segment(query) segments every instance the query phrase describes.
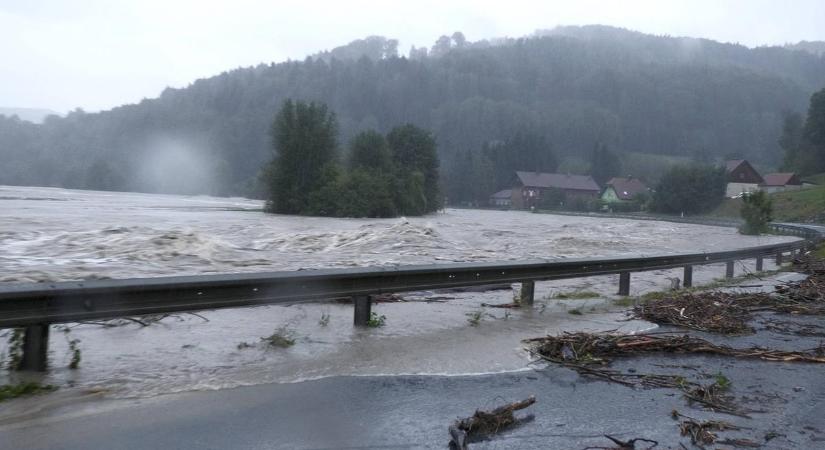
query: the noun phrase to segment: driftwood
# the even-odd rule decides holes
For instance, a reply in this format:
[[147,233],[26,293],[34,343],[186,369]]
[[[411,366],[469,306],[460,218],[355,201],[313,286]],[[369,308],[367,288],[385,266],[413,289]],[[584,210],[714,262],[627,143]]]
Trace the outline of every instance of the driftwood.
[[769,361],[825,363],[825,344],[807,351],[784,351],[758,347],[743,348],[739,349],[722,345],[716,345],[706,340],[688,335],[682,335],[670,333],[652,333],[632,335],[620,335],[604,333],[565,333],[561,335],[529,339],[523,341],[532,345],[531,351],[544,359],[555,362],[563,362],[568,361],[583,364],[608,364],[611,357],[636,355],[645,353],[710,354],[743,358],[761,359]]
[[494,304],[482,303],[481,305],[482,307],[501,308],[508,308],[506,309],[515,308],[520,308],[522,304],[513,302],[513,303]]
[[633,315],[637,318],[664,325],[673,325],[696,330],[732,335],[749,334],[755,331],[747,324],[751,317],[750,312],[742,303],[765,303],[769,301],[767,294],[736,294],[716,292],[705,292],[697,293],[683,292],[668,295],[661,299],[637,305],[633,310]]
[[491,411],[476,410],[473,416],[455,421],[449,428],[449,432],[451,437],[450,448],[462,450],[468,449],[468,443],[483,439],[497,433],[501,430],[515,424],[520,421],[514,416],[514,412],[529,407],[537,401],[533,395],[524,400],[504,405],[496,408]]
[[642,450],[648,450],[652,449],[658,445],[657,441],[641,438],[636,438],[625,441],[616,438],[605,434],[604,437],[612,441],[615,445],[610,447],[599,446],[595,447],[587,447],[583,450],[637,450],[636,443],[641,442],[648,444],[650,444]]
[[[740,430],[741,428],[727,422],[714,420],[700,421],[682,414],[674,410],[672,413],[672,417],[677,420],[681,418],[687,419],[680,422],[680,432],[682,436],[690,437],[692,445],[705,449],[705,445],[709,445],[717,442],[718,436],[715,432],[731,430]],[[745,440],[740,441],[751,442]]]
[[[783,283],[775,287],[775,293],[735,293],[711,291],[694,292],[686,291],[678,291],[666,294],[663,298],[635,306],[632,314],[637,318],[660,324],[671,325],[702,331],[732,335],[753,333],[755,331],[748,324],[754,312],[767,311],[786,314],[825,315],[825,261],[809,256],[794,261],[796,269],[808,275],[804,281]],[[797,334],[817,336],[817,332],[810,330],[802,330]]]

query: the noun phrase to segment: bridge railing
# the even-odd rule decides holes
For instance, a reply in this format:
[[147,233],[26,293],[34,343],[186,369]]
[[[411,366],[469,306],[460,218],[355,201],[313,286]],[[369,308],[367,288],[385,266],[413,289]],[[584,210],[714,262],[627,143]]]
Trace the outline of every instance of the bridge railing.
[[482,263],[466,263],[255,273],[187,276],[0,285],[0,328],[24,328],[22,370],[46,370],[49,328],[51,324],[144,315],[314,301],[338,298],[352,298],[354,306],[354,325],[366,326],[371,314],[371,296],[379,294],[509,283],[522,283],[521,303],[526,306],[533,304],[534,283],[538,281],[620,274],[618,295],[630,295],[630,273],[684,267],[684,287],[692,286],[692,266],[726,262],[726,277],[733,277],[734,261],[755,258],[757,271],[762,270],[764,257],[774,257],[780,265],[785,254],[793,255],[817,244],[822,239],[818,230],[798,225],[772,224],[773,231],[803,237],[799,241],[718,252],[674,254],[634,257],[593,258]]

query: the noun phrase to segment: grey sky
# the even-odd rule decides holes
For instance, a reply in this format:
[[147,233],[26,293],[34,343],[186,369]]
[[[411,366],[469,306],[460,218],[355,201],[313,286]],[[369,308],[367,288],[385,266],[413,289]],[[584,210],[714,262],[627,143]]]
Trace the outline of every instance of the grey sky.
[[78,107],[93,111],[154,97],[166,86],[183,87],[198,78],[211,76],[225,70],[259,63],[295,59],[375,33],[401,40],[400,49],[405,55],[411,45],[430,46],[439,35],[462,30],[469,40],[506,36],[515,37],[558,25],[608,24],[656,34],[702,37],[752,46],[811,40],[825,40],[825,0],[633,0],[611,1],[581,0],[554,1],[498,0],[331,1],[199,0],[0,0],[0,106],[49,108],[62,112]]

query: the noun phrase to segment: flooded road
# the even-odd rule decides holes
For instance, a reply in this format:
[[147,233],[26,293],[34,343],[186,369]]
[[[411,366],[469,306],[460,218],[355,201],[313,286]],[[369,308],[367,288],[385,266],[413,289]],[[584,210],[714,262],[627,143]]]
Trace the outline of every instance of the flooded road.
[[[214,198],[0,186],[0,283],[110,278],[452,262],[571,258],[723,250],[792,240],[780,236],[746,237],[732,229],[662,222],[561,216],[504,211],[456,210],[410,219],[339,219],[270,215],[260,212],[262,202],[239,198]],[[514,289],[477,293],[417,293],[405,296],[405,302],[376,304],[373,311],[387,318],[384,327],[354,330],[350,304],[324,303],[249,308],[174,315],[146,327],[130,321],[114,327],[90,323],[53,327],[50,348],[51,372],[42,380],[81,392],[102,392],[113,397],[145,397],[165,393],[325,378],[336,375],[459,375],[526,370],[530,361],[519,340],[564,330],[644,329],[651,325],[638,321],[616,322],[625,316],[611,301],[617,285],[616,275],[536,284],[536,308],[526,311],[481,307],[482,303],[512,302]],[[682,276],[676,271],[658,271],[633,275],[632,294],[668,286],[667,276]],[[291,336],[296,344],[287,348],[270,348],[260,339],[276,332]],[[709,281],[725,273],[721,267],[708,266],[695,269],[694,282]],[[80,369],[70,371],[68,343],[76,338],[82,354]],[[592,291],[594,297],[570,301],[553,298],[561,292]],[[0,352],[6,354],[8,331],[1,331]],[[11,376],[2,372],[0,384]]]

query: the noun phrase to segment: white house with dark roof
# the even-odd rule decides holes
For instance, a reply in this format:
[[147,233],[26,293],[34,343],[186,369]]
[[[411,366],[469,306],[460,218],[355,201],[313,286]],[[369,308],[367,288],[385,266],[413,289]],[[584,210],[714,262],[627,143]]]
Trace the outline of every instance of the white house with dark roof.
[[601,200],[607,203],[612,203],[631,202],[638,196],[649,192],[649,188],[642,181],[637,178],[629,177],[614,177],[607,182],[605,189],[602,193]]
[[726,193],[726,197],[732,198],[741,196],[743,193],[758,191],[764,180],[755,168],[746,160],[731,160],[726,162],[727,184]]

